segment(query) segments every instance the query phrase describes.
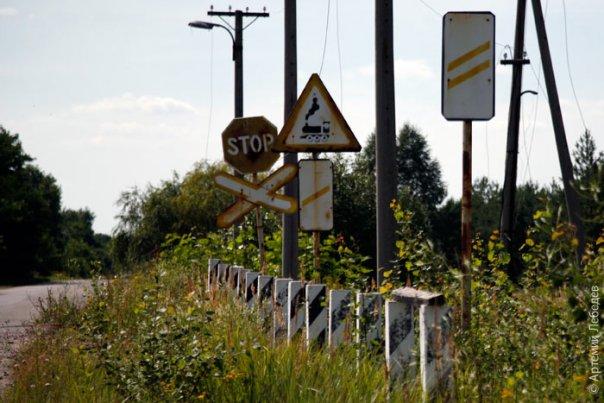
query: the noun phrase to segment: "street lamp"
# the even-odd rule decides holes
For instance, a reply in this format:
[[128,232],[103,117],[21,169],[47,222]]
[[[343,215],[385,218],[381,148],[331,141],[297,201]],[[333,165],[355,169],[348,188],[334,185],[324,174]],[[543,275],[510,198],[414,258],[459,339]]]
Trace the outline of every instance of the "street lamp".
[[194,21],[189,23],[188,25],[193,28],[210,30],[216,27],[226,30],[232,39],[233,47],[233,54],[232,58],[235,64],[234,78],[235,80],[235,117],[243,117],[243,69],[242,46],[242,28],[241,17],[236,19],[235,36],[229,28],[221,24],[202,21]]
[[[227,31],[231,38],[233,43],[233,47],[235,46],[236,41],[234,36],[230,29],[221,24],[214,23],[210,22],[200,21],[193,21],[187,25],[193,28],[194,28],[210,30],[214,28],[214,27],[218,27],[223,29]],[[233,60],[235,60],[235,49],[233,48]]]

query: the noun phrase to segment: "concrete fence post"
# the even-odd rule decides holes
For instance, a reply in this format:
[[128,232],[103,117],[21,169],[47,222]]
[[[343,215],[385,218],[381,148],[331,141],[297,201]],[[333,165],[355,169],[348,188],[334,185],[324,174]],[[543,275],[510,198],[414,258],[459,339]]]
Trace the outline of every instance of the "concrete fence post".
[[274,281],[273,304],[273,340],[275,341],[287,336],[288,322],[288,285],[291,280],[290,278],[276,278]]
[[324,345],[327,340],[328,314],[326,304],[327,289],[325,285],[321,284],[308,284],[306,288],[306,343],[308,347],[315,342],[318,345]]
[[384,340],[384,300],[381,294],[376,292],[370,293],[358,293],[356,300],[356,342],[363,345],[368,348],[373,347],[381,347]]
[[246,274],[251,271],[250,270],[243,268],[239,268],[238,272],[238,282],[236,291],[236,295],[240,298],[244,300],[245,300],[246,280]]
[[217,272],[217,267],[220,262],[219,259],[214,259],[212,258],[208,260],[208,264],[207,281],[206,292],[210,292],[212,288],[214,283],[216,282]]
[[249,308],[252,308],[254,305],[255,296],[257,292],[257,279],[260,273],[256,272],[248,271],[245,275],[245,302]]
[[452,386],[452,372],[451,349],[450,345],[451,339],[451,310],[448,306],[432,305],[422,305],[419,312],[420,356],[420,367],[422,388],[426,398],[436,389],[450,389]]
[[351,341],[352,337],[352,304],[353,292],[349,290],[329,290],[329,311],[328,326],[329,330],[328,337],[328,345],[333,349],[345,341]]
[[272,297],[274,289],[274,277],[266,275],[259,275],[257,281],[257,295],[256,297],[260,315],[263,320],[270,316],[272,312],[273,306],[273,299]]
[[414,376],[415,372],[413,358],[414,336],[413,313],[413,306],[405,302],[391,301],[386,301],[385,306],[385,354],[387,367],[391,376],[395,378],[404,375]]
[[219,286],[224,284],[226,280],[228,264],[223,263],[219,263],[218,265],[217,272],[217,278],[216,285]]
[[236,294],[238,288],[240,271],[241,271],[241,267],[239,266],[232,266],[229,273],[229,288],[231,288]]
[[305,289],[302,281],[289,281],[288,286],[287,313],[287,322],[288,326],[287,331],[287,338],[288,342],[291,341],[295,334],[304,326],[305,320]]

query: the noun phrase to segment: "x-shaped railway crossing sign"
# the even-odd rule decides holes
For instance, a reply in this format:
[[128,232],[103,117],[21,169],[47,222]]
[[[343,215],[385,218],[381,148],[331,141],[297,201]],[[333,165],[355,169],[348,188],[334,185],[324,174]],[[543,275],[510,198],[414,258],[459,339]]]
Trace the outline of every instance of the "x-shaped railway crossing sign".
[[285,164],[258,184],[255,184],[227,173],[221,172],[215,176],[215,181],[218,187],[240,198],[217,217],[217,225],[222,228],[230,227],[241,219],[258,205],[275,210],[282,213],[291,214],[296,212],[298,208],[296,199],[292,197],[282,195],[276,193],[280,188],[293,179],[296,175],[298,168],[295,164]]

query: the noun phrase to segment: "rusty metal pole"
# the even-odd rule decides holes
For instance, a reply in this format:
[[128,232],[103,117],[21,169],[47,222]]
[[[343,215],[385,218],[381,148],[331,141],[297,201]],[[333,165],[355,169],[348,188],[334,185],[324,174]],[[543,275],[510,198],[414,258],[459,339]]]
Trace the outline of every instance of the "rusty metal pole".
[[461,266],[462,276],[461,280],[462,296],[462,312],[461,327],[465,330],[470,328],[471,324],[471,279],[472,275],[471,270],[472,232],[472,172],[471,168],[472,164],[472,120],[467,120],[463,122],[463,158],[462,162],[463,176],[462,184],[463,186],[461,208],[461,219],[462,223],[461,234]]
[[[257,206],[255,210],[256,220],[257,239],[259,254],[259,269],[262,274],[265,274],[265,265],[266,267],[265,259],[264,236],[263,220],[261,211],[260,206]],[[258,177],[257,173],[253,173],[253,183],[256,184],[258,183]]]
[[[313,231],[313,255],[314,259],[313,262],[313,266],[316,271],[319,271],[320,267],[320,255],[321,239],[321,235],[320,231]],[[319,155],[320,154],[316,152],[312,152],[312,160],[317,160]]]

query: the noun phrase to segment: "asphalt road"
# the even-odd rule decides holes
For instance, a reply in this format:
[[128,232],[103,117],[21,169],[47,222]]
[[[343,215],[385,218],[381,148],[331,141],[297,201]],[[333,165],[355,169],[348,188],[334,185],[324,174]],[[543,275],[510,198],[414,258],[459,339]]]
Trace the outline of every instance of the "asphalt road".
[[39,299],[46,299],[49,293],[56,296],[65,295],[77,301],[82,301],[84,292],[90,285],[90,280],[73,280],[59,283],[0,288],[0,396],[3,389],[9,384],[10,370],[14,364],[15,355],[21,345],[26,339],[29,326],[36,314],[36,305]]

